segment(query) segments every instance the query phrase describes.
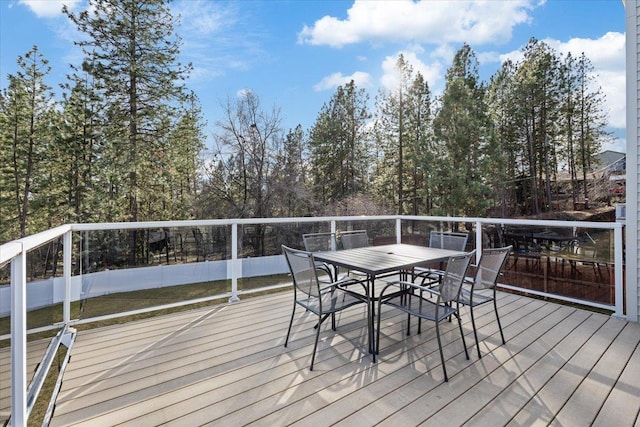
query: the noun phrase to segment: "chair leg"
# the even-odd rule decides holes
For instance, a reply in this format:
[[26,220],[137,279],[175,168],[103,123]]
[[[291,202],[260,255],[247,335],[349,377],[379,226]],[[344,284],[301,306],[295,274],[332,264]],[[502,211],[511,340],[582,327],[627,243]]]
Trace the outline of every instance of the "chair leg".
[[494,295],[494,301],[493,299],[494,305],[494,309],[496,316],[497,321],[499,328],[503,344],[506,344],[500,320],[498,312],[497,301],[497,300]]
[[465,341],[464,333],[462,328],[461,319],[459,312],[456,312],[455,315],[457,318],[462,341],[465,352],[466,358],[468,360],[470,359],[468,351],[466,344],[466,339]]
[[[314,329],[320,328],[319,327],[329,316],[329,314],[325,314],[314,326]],[[308,309],[307,310],[308,312]]]
[[439,349],[444,376],[444,381],[448,383],[448,378],[445,363],[442,346],[440,335],[439,326],[439,321],[436,321],[436,332]]
[[311,370],[312,372],[315,359],[316,352],[318,344],[319,337],[320,331],[320,327],[318,327],[316,332],[316,336],[313,350],[310,368],[310,372]]
[[378,329],[377,331],[378,335],[377,340],[374,334],[374,320],[372,316],[373,311],[371,307],[375,302],[367,303],[367,325],[369,341],[369,347],[371,350],[373,363],[376,363],[376,358],[379,348],[379,336],[381,316],[379,310],[378,323]]
[[285,341],[284,346],[285,347],[287,347],[288,341],[289,338],[292,325],[295,314],[296,305],[294,301],[294,303],[293,309],[292,313],[288,330]]
[[477,350],[478,358],[482,358],[481,353],[479,347],[479,342],[477,332],[474,315],[473,308],[472,304],[469,306],[470,310],[470,315],[474,334],[475,342]]
[[[379,303],[378,306],[378,315],[376,333],[374,342],[372,347],[373,347],[373,361],[375,364],[376,360],[376,354],[379,353],[380,340],[381,318],[381,303]],[[372,318],[369,328],[373,325],[374,320]],[[370,333],[370,338],[374,337]]]

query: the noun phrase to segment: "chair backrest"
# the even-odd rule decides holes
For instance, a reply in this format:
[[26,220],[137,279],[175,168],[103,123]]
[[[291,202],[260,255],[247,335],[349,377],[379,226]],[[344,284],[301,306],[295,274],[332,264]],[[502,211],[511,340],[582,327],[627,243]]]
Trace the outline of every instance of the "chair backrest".
[[312,253],[305,251],[298,250],[282,245],[283,252],[290,270],[295,288],[307,295],[316,297],[320,295],[319,282],[317,275],[315,264]]
[[303,240],[304,246],[306,251],[312,252],[325,251],[333,251],[337,250],[337,242],[335,233],[325,232],[327,233],[315,233],[303,234]]
[[461,255],[453,256],[448,259],[445,273],[439,286],[440,297],[440,301],[446,303],[457,300],[471,259],[475,254],[475,250]]
[[368,234],[366,230],[358,230],[354,231],[340,232],[340,242],[343,249],[351,249],[356,248],[365,247],[369,246],[369,241]]
[[468,237],[468,233],[445,232],[435,231],[431,231],[429,238],[429,246],[432,247],[460,251],[465,251],[467,243]]
[[500,273],[510,252],[512,251],[513,246],[509,246],[501,248],[484,249],[481,256],[480,261],[477,267],[473,285],[474,290],[494,288]]

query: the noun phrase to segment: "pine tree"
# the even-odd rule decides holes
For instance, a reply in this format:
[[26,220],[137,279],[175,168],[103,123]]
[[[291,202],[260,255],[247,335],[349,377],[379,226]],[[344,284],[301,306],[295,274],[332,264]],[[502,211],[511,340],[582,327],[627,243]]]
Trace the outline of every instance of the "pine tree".
[[432,131],[431,124],[431,95],[428,85],[420,73],[414,73],[413,68],[405,60],[401,54],[396,63],[397,87],[387,90],[381,90],[377,98],[376,120],[374,126],[374,136],[377,148],[380,152],[374,176],[376,187],[375,194],[384,205],[395,205],[397,213],[402,214],[410,212],[415,215],[424,210],[428,211],[429,202],[428,191],[429,181],[428,176],[433,153],[430,144]]
[[518,213],[517,206],[519,201],[517,197],[520,173],[518,160],[522,155],[518,142],[520,131],[517,116],[519,107],[515,91],[515,64],[507,60],[498,71],[491,78],[485,96],[491,128],[492,152],[487,156],[490,165],[489,174],[489,181],[493,189],[494,203],[498,216],[505,217]]
[[311,166],[310,172],[314,195],[319,204],[324,205],[328,203],[338,201],[345,197],[367,191],[369,162],[368,136],[366,128],[367,121],[370,117],[367,108],[368,97],[364,89],[358,89],[353,80],[344,86],[339,86],[329,102],[323,106],[310,132],[309,145]]
[[557,117],[560,91],[559,86],[559,61],[555,52],[546,44],[532,38],[523,50],[524,59],[518,66],[516,75],[519,103],[522,107],[519,117],[526,147],[526,155],[523,159],[528,162],[529,194],[532,200],[531,208],[533,214],[538,214],[543,210],[550,210],[552,199],[550,186],[551,180],[555,177],[554,172],[557,168],[557,161],[555,149],[557,130]]
[[[167,0],[90,0],[88,9],[75,15],[65,7],[64,12],[86,37],[84,41],[77,42],[83,49],[87,57],[88,71],[95,79],[106,104],[105,118],[110,127],[104,131],[113,150],[105,150],[113,157],[108,160],[118,166],[108,178],[112,187],[110,196],[117,198],[126,197],[126,201],[115,201],[113,206],[116,210],[114,220],[138,221],[141,206],[146,207],[145,218],[155,215],[148,207],[153,203],[144,199],[153,198],[144,186],[157,171],[155,164],[162,159],[164,145],[172,125],[178,118],[177,106],[185,99],[182,82],[191,66],[184,66],[177,61],[181,40],[173,31],[176,20],[170,13]],[[114,174],[124,174],[126,178],[121,182]],[[116,212],[124,206],[125,212]]]
[[74,73],[68,77],[69,82],[62,86],[64,90],[62,106],[63,121],[59,134],[59,141],[58,145],[61,149],[58,157],[62,178],[59,187],[64,191],[67,208],[67,221],[74,222],[82,222],[99,221],[107,219],[102,215],[103,188],[99,179],[100,173],[96,166],[97,161],[101,155],[100,148],[105,142],[101,137],[101,104],[92,78],[85,70],[74,68]]
[[441,106],[434,119],[434,131],[439,150],[440,157],[435,162],[438,166],[440,181],[438,191],[440,213],[448,215],[484,215],[488,206],[490,190],[484,175],[485,169],[487,139],[489,134],[486,107],[484,103],[484,87],[479,80],[477,60],[475,54],[468,45],[464,45],[456,54],[446,76],[446,85],[441,101]]
[[0,158],[2,165],[1,186],[2,204],[6,203],[0,227],[0,235],[7,239],[13,239],[42,230],[50,221],[46,214],[32,215],[32,211],[39,206],[48,206],[43,199],[47,197],[47,152],[53,145],[52,141],[54,114],[52,107],[53,94],[44,79],[51,69],[36,45],[23,56],[19,56],[17,62],[20,69],[16,74],[8,76],[9,84],[2,97],[1,113],[2,154]]

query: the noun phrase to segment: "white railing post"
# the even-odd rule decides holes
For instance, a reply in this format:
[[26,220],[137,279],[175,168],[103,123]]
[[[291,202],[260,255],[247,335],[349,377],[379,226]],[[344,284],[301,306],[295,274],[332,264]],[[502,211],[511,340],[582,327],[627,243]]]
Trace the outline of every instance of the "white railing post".
[[[335,220],[331,220],[330,223],[330,228],[331,234],[332,232],[335,237],[337,228],[336,222]],[[335,239],[333,239],[332,244],[332,246],[336,246],[337,244],[337,240]],[[332,250],[338,250],[338,247],[332,247]]]
[[26,374],[27,364],[27,321],[26,316],[27,312],[26,272],[26,254],[23,247],[21,253],[12,260],[11,265],[11,376],[11,426],[26,426],[28,417],[27,412],[27,378]]
[[402,238],[401,217],[397,217],[399,218],[396,218],[396,243],[400,244],[402,242],[401,239]]
[[232,253],[232,257],[230,262],[231,278],[231,284],[232,288],[231,293],[231,297],[229,298],[229,302],[236,302],[240,300],[238,296],[238,283],[239,271],[241,267],[241,261],[238,257],[238,223],[234,222],[231,226],[232,226],[232,237],[231,235],[232,245],[231,249]]
[[624,318],[623,303],[624,298],[623,293],[623,237],[622,226],[614,228],[614,258],[615,290],[615,311],[614,316]]
[[480,221],[476,221],[476,226],[475,224],[476,230],[476,263],[478,263],[482,254],[483,243],[482,241],[483,237],[482,228],[482,222]]
[[63,322],[66,327],[70,324],[71,311],[70,307],[71,303],[71,285],[72,263],[72,231],[70,230],[64,234],[63,241],[63,272],[65,289],[63,307]]

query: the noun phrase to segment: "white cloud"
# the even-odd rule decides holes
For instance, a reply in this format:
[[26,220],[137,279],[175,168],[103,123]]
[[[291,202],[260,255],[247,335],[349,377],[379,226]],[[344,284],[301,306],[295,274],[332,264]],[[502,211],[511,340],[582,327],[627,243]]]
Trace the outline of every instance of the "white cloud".
[[438,60],[442,57],[441,54],[445,51],[435,50],[430,56],[435,59],[432,63],[428,64],[422,61],[419,56],[423,51],[421,47],[413,46],[405,50],[400,51],[393,55],[386,57],[381,65],[383,74],[380,80],[382,86],[387,89],[395,89],[399,83],[399,78],[398,71],[396,67],[398,56],[402,53],[404,60],[413,67],[414,73],[419,72],[425,79],[431,88],[440,86],[444,78],[443,68],[445,62]]
[[367,87],[371,86],[371,77],[369,73],[357,71],[350,75],[343,75],[341,72],[337,72],[325,77],[318,83],[313,86],[313,91],[320,91],[332,89],[342,85],[348,84],[352,79],[357,87]]
[[68,6],[69,10],[73,10],[83,0],[19,0],[19,4],[25,5],[29,8],[40,18],[53,18],[62,15],[63,4]]
[[217,77],[227,75],[231,72],[251,70],[256,64],[269,58],[268,53],[261,47],[264,37],[259,26],[251,25],[252,21],[243,18],[242,3],[224,3],[205,0],[179,0],[171,3],[171,11],[173,15],[181,17],[181,24],[177,30],[183,41],[181,48],[181,61],[190,62],[197,68],[191,75],[191,81],[198,84],[203,84]]
[[172,13],[181,16],[181,31],[201,38],[206,37],[233,27],[239,20],[238,12],[231,6],[224,7],[219,3],[203,0],[181,0],[172,5]]
[[355,0],[353,5],[347,12],[348,18],[343,20],[330,16],[326,16],[315,22],[313,26],[304,26],[298,36],[298,43],[338,47],[361,42],[414,42],[435,44],[467,42],[472,45],[481,45],[487,43],[502,43],[511,39],[513,27],[520,24],[530,22],[529,11],[535,7],[533,0],[493,1],[458,1],[454,2],[421,0],[417,2],[411,0],[379,1]]
[[609,70],[618,69],[624,71],[625,65],[625,35],[621,33],[610,32],[597,39],[572,38],[567,42],[560,42],[556,40],[546,39],[544,41],[555,49],[564,54],[570,52],[575,57],[580,56],[583,52],[596,68]]
[[609,124],[612,128],[622,129],[626,128],[626,79],[625,70],[623,69],[620,71],[601,71],[596,78],[606,98],[605,102],[608,110]]

